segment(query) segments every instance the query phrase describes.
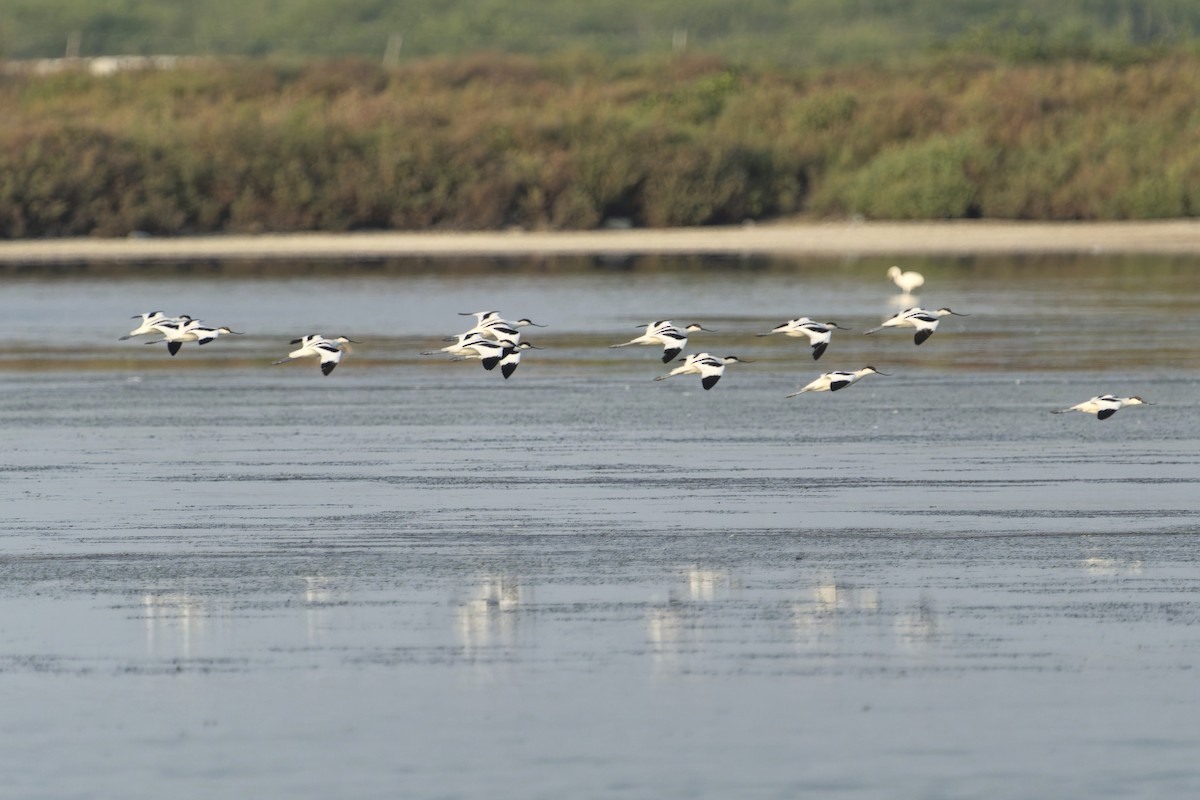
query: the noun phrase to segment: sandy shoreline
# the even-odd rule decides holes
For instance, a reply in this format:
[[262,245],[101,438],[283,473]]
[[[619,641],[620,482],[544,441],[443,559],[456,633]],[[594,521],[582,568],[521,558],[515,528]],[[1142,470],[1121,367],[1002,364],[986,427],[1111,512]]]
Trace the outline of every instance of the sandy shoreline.
[[1128,223],[1023,223],[962,221],[931,223],[857,222],[778,223],[727,227],[672,229],[639,229],[568,232],[394,232],[331,234],[314,233],[165,238],[19,240],[0,242],[0,263],[69,263],[206,259],[321,259],[483,256],[658,254],[901,255],[924,254],[959,255],[1013,253],[1200,253],[1200,219]]

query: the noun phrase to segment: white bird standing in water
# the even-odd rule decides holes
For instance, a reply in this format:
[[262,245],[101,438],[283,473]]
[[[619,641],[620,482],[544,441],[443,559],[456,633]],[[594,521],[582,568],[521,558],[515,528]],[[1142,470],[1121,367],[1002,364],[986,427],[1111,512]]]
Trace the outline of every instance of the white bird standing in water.
[[1118,410],[1127,406],[1142,405],[1154,405],[1136,396],[1122,398],[1109,394],[1094,397],[1089,400],[1070,407],[1050,412],[1058,414],[1076,411],[1095,415],[1099,421],[1113,416]]
[[777,326],[767,333],[757,334],[760,338],[778,333],[791,337],[807,336],[812,349],[812,356],[815,361],[823,355],[831,340],[833,330],[852,330],[840,326],[835,322],[816,322],[806,317],[802,317],[785,322]]
[[[341,336],[331,339],[327,339],[320,334],[310,334],[301,338],[292,340],[289,344],[301,344],[300,348],[290,352],[287,357],[272,363],[277,365],[301,358],[312,357],[318,357],[321,371],[325,376],[329,375],[340,362],[343,352],[341,345],[360,342]],[[347,353],[350,348],[345,348]]]
[[736,363],[752,363],[747,359],[743,359],[736,356],[716,357],[708,353],[700,353],[687,356],[684,360],[684,364],[668,373],[655,377],[656,382],[673,376],[687,374],[701,374],[701,382],[704,389],[709,390],[720,380],[726,366]]
[[688,344],[688,333],[693,333],[699,331],[716,332],[693,323],[680,330],[671,320],[660,320],[645,325],[645,333],[627,342],[610,346],[610,348],[618,348],[633,345],[661,345],[663,348],[662,363],[668,363],[675,359]]
[[902,271],[899,266],[892,266],[887,270],[887,275],[898,288],[905,294],[911,294],[913,290],[918,288],[924,284],[925,280],[924,276],[920,273],[913,271]]
[[808,392],[838,391],[860,380],[869,374],[891,375],[878,370],[871,365],[855,371],[835,371],[823,374],[796,392],[785,396],[789,398]]
[[914,344],[919,345],[926,341],[936,330],[941,317],[950,315],[961,316],[969,316],[951,310],[945,307],[930,311],[916,307],[905,310],[885,321],[879,327],[863,332],[867,334],[872,334],[884,329],[894,327],[915,327]]

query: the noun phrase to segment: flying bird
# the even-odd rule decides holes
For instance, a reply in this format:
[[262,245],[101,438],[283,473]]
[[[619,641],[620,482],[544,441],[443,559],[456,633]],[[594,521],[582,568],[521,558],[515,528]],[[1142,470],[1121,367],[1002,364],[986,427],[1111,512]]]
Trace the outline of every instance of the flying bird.
[[864,334],[872,334],[886,328],[899,327],[915,327],[914,343],[919,346],[928,339],[935,332],[942,317],[950,315],[961,316],[969,316],[951,310],[945,307],[932,311],[925,310],[918,307],[914,307],[903,311],[885,321],[878,327],[865,331]]
[[226,327],[214,327],[202,325],[199,320],[184,315],[173,319],[165,319],[152,325],[154,330],[161,334],[163,338],[144,343],[150,345],[166,343],[169,354],[175,356],[185,342],[194,341],[201,345],[206,344],[223,334],[243,335]]
[[1060,414],[1075,411],[1095,415],[1099,421],[1113,416],[1119,409],[1129,406],[1140,405],[1154,405],[1136,396],[1128,397],[1119,397],[1109,394],[1094,397],[1086,401],[1068,408],[1056,410],[1050,413]]
[[891,375],[880,371],[871,365],[855,371],[833,371],[821,375],[799,390],[786,396],[790,398],[808,392],[817,392],[828,391],[835,392],[847,387],[871,374]]
[[812,356],[815,361],[823,355],[831,340],[833,330],[852,330],[843,327],[834,322],[817,322],[806,317],[790,320],[777,326],[767,333],[756,334],[760,337],[768,336],[778,333],[791,337],[807,336],[812,349]]
[[362,343],[344,336],[328,339],[319,334],[310,334],[298,339],[291,340],[290,344],[300,344],[301,347],[290,352],[287,357],[274,362],[273,365],[283,364],[293,360],[310,357],[319,357],[319,365],[323,374],[327,376],[333,371],[340,362],[344,351],[349,353],[349,349],[341,346],[351,343]]
[[671,320],[659,320],[646,325],[644,333],[630,341],[610,346],[610,348],[618,348],[633,345],[661,345],[663,348],[662,363],[669,363],[677,357],[688,344],[688,334],[699,331],[716,332],[693,323],[680,330]]
[[737,356],[715,357],[708,353],[701,353],[686,356],[683,365],[655,378],[656,382],[673,376],[687,374],[700,374],[702,387],[708,391],[720,380],[726,366],[737,363],[750,363],[749,359],[742,359]]

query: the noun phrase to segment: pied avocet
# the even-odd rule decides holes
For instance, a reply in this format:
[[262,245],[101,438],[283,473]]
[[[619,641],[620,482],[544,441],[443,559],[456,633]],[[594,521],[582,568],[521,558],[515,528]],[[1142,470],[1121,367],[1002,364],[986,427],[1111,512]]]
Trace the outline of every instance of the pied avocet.
[[878,327],[865,331],[864,334],[872,334],[886,328],[899,327],[915,327],[914,343],[919,346],[930,337],[936,331],[941,317],[950,315],[961,316],[969,316],[951,310],[945,307],[930,311],[915,307],[903,311],[885,321]]
[[225,326],[218,327],[200,326],[195,326],[187,330],[185,334],[188,340],[195,340],[198,345],[204,345],[216,339],[221,335],[244,335],[240,332],[234,331]]
[[157,332],[156,325],[169,319],[162,310],[143,313],[139,315],[132,316],[131,319],[138,319],[142,320],[141,324],[127,335],[120,336],[118,340],[121,341],[138,336],[151,334]]
[[860,380],[869,374],[891,375],[878,370],[871,365],[855,371],[834,371],[823,374],[796,392],[786,396],[790,398],[807,392],[838,391]]
[[201,327],[201,321],[185,316],[162,320],[152,325],[153,330],[160,334],[164,337],[144,343],[150,345],[166,343],[168,351],[172,356],[176,355],[184,342],[194,340],[190,333],[193,329]]
[[[478,319],[476,325],[461,335],[477,334],[500,341],[510,341],[514,343],[518,342],[520,337],[519,328],[526,327],[548,327],[545,325],[537,323],[528,318],[522,318],[515,321],[509,321],[502,318],[497,310],[484,312],[459,313],[464,316],[474,316]],[[445,340],[452,341],[452,337]]]
[[489,342],[494,344],[495,340],[487,339],[477,332],[459,334],[449,340],[453,343],[437,350],[421,351],[421,355],[436,355],[440,353],[446,353],[452,356],[473,356],[476,352],[471,346],[479,342]]
[[522,352],[529,349],[542,349],[533,345],[528,342],[519,342],[506,348],[499,362],[498,363],[502,374],[505,379],[509,378],[519,365]]
[[459,312],[459,316],[474,316],[477,321],[477,326],[494,319],[497,320],[501,319],[500,311],[491,310],[490,311],[470,312]]
[[477,359],[481,361],[485,370],[493,370],[507,354],[513,350],[513,346],[476,335],[472,335],[456,345],[451,345],[453,356],[452,360],[456,361]]
[[703,388],[708,391],[720,380],[726,366],[735,363],[750,363],[749,359],[742,359],[737,356],[715,357],[708,353],[700,353],[687,356],[684,360],[684,364],[668,373],[655,377],[656,381],[683,374],[700,374]]
[[[318,357],[320,369],[324,375],[329,375],[340,362],[343,352],[341,345],[352,343],[361,343],[344,336],[339,336],[332,339],[327,339],[320,334],[310,334],[298,339],[291,340],[289,344],[300,344],[301,347],[290,352],[287,357],[274,362],[274,366],[294,360],[309,357]],[[345,352],[349,352],[349,348],[345,348]]]
[[1095,415],[1100,421],[1109,418],[1122,408],[1135,405],[1154,405],[1136,396],[1128,397],[1119,397],[1109,394],[1094,397],[1089,400],[1070,407],[1051,412],[1058,414],[1076,411]]
[[226,326],[216,327],[201,325],[199,320],[182,317],[172,323],[164,322],[156,325],[155,329],[162,333],[164,338],[145,343],[149,345],[166,343],[169,353],[174,357],[185,342],[194,341],[201,345],[207,344],[222,335],[244,335],[240,332],[234,331]]
[[814,321],[806,317],[802,317],[785,322],[777,326],[767,333],[756,334],[760,337],[768,336],[779,333],[792,337],[806,336],[812,348],[812,356],[815,361],[823,355],[831,340],[833,330],[852,330],[843,327],[832,321],[822,323]]
[[662,363],[668,363],[675,359],[688,344],[688,334],[700,331],[716,332],[694,323],[680,329],[669,320],[660,320],[645,325],[645,333],[627,342],[610,346],[611,349],[633,345],[661,345],[663,348]]

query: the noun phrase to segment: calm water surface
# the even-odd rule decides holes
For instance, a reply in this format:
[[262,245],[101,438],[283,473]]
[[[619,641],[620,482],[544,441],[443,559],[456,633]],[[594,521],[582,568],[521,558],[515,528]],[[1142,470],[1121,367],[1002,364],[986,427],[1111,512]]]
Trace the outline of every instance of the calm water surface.
[[[883,274],[892,260],[643,259],[353,264],[201,264],[0,270],[0,432],[0,752],[1,796],[19,798],[396,798],[1186,797],[1200,792],[1200,424],[1200,271],[1190,259],[1102,257],[907,261],[928,276],[919,304],[959,310],[919,349],[903,332],[859,333],[902,306]],[[548,324],[509,382],[472,364],[419,355],[467,324],[456,313],[494,308]],[[747,357],[707,393],[692,376],[652,381],[666,370],[653,348],[608,349],[662,317],[714,327],[688,348]],[[116,338],[134,327],[128,316],[157,307],[247,332],[178,354]],[[272,367],[294,337],[316,330],[364,340],[328,379],[309,363]],[[804,340],[754,336],[800,314],[849,326],[815,364]],[[1047,413],[1102,393],[1139,394],[1157,405],[1123,410],[1110,420]],[[871,365],[887,372],[837,394],[783,397],[824,371]]]

